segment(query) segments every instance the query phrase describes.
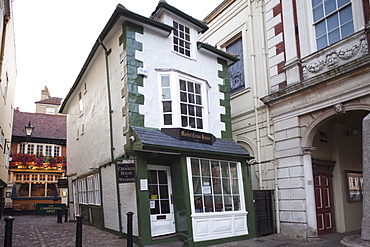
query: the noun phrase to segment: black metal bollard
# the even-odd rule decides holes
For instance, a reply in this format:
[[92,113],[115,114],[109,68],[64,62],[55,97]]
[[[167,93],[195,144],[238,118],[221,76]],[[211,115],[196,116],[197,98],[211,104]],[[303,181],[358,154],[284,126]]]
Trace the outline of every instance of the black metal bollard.
[[5,234],[4,243],[4,247],[11,247],[12,245],[12,230],[14,218],[12,216],[8,216],[4,218],[5,222]]
[[65,222],[68,222],[68,215],[69,209],[67,208],[65,208]]
[[82,247],[82,220],[83,216],[79,214],[76,217],[77,220],[76,225],[76,247]]
[[63,210],[59,209],[57,211],[57,223],[62,223],[62,211]]
[[133,247],[133,231],[132,222],[133,218],[132,218],[134,213],[133,212],[129,212],[125,214],[127,215],[127,247]]

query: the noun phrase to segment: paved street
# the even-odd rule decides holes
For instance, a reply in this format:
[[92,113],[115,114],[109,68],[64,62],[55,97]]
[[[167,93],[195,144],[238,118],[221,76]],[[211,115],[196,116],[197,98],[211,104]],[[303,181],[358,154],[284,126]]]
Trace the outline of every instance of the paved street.
[[[13,240],[12,242],[14,247],[50,247],[75,246],[76,232],[76,222],[65,223],[63,217],[63,223],[57,223],[56,216],[33,216],[28,215],[24,216],[14,216],[13,227]],[[241,246],[255,247],[270,246],[286,246],[293,247],[304,246],[327,247],[334,247],[341,246],[340,242],[344,236],[360,234],[360,231],[343,234],[336,233],[322,236],[314,241],[310,242],[285,238],[279,235],[273,235],[265,237],[216,245],[212,247]],[[86,225],[82,225],[83,233],[82,237],[83,241],[83,246],[92,247],[98,246],[101,247],[107,247],[126,246],[126,239],[119,239],[118,236],[108,232],[100,230],[92,226]],[[4,242],[4,236],[5,222],[3,217],[0,221],[0,247]],[[155,246],[158,247],[171,247],[171,244]]]
[[[57,223],[57,219],[56,216],[30,216],[14,216],[15,220],[13,222],[13,240],[12,242],[14,247],[27,247],[31,246],[36,247],[47,247],[75,246],[76,234],[76,222],[65,223],[63,217],[63,223]],[[93,247],[96,246],[104,247],[113,246],[126,246],[126,239],[121,239],[116,235],[98,229],[92,226],[86,225],[82,225],[83,232],[82,237],[83,243],[82,241],[83,246]],[[1,235],[0,236],[0,246],[2,246],[4,242],[4,236],[5,222],[3,217],[0,222]]]

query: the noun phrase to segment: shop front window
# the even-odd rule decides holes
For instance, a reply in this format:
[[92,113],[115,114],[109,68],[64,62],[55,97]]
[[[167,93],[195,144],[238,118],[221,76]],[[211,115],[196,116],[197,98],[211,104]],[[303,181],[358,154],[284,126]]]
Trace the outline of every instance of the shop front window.
[[222,212],[231,211],[241,211],[241,206],[240,179],[238,175],[238,163],[225,161],[190,158],[192,184],[194,209],[196,213]]

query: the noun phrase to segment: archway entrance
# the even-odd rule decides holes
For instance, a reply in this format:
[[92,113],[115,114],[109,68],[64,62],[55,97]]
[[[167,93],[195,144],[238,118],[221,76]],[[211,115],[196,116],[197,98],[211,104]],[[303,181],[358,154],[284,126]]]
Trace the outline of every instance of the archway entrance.
[[356,179],[360,180],[362,172],[362,119],[370,112],[359,110],[356,111],[350,111],[336,115],[330,117],[320,123],[318,128],[314,128],[316,132],[314,136],[312,146],[316,148],[312,153],[313,182],[315,197],[317,229],[319,235],[337,232],[346,232],[361,229],[362,205],[361,196],[353,197],[353,178],[348,176],[348,174],[357,174]]

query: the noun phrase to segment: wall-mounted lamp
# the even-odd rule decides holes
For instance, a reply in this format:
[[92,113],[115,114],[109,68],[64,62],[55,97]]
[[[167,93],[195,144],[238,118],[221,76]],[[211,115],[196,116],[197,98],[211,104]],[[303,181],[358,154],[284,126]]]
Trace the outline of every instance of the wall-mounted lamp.
[[31,136],[34,128],[31,124],[31,121],[29,121],[28,125],[25,126],[26,136]]

